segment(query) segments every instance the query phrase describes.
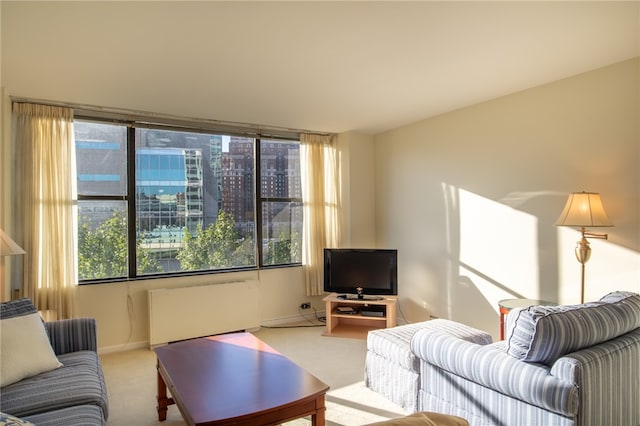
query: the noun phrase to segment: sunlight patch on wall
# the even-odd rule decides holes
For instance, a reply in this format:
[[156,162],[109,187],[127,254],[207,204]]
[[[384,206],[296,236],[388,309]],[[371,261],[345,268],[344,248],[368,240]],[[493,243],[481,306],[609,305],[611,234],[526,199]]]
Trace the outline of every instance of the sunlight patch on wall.
[[536,217],[465,190],[459,189],[460,251],[460,273],[468,276],[482,294],[494,305],[496,301],[505,298],[539,298],[538,222]]
[[[484,299],[484,301],[497,315],[499,312],[499,306],[497,302],[504,299],[510,299],[519,297],[501,287],[496,285],[492,280],[486,279],[483,275],[477,274],[472,270],[465,267],[464,264],[461,264],[458,272],[460,277],[466,277],[468,280],[460,280],[459,285],[466,287],[474,286],[474,289],[468,288],[464,291],[469,291],[473,290],[477,293],[480,293]],[[462,316],[458,318],[461,322],[463,317]]]

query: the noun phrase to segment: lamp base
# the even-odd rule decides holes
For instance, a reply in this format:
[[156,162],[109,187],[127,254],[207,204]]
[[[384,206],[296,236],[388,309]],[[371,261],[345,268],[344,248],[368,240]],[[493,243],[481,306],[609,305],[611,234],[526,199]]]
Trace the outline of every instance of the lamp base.
[[587,239],[583,235],[582,240],[578,241],[575,249],[575,254],[577,259],[581,264],[585,264],[590,258],[591,254],[591,250],[590,245]]

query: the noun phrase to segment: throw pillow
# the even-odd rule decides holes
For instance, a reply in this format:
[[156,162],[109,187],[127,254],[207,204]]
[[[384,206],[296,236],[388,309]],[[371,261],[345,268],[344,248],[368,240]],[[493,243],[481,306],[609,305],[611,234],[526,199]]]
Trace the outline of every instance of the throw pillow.
[[21,419],[12,415],[0,412],[0,426],[33,426],[33,423]]
[[62,365],[57,358],[52,348],[40,316],[36,313],[0,320],[0,388],[29,377],[58,368]]
[[507,353],[520,360],[550,365],[561,356],[614,338],[640,327],[640,295],[629,292],[613,292],[598,301],[578,305],[534,306],[509,312],[508,322],[508,342]]

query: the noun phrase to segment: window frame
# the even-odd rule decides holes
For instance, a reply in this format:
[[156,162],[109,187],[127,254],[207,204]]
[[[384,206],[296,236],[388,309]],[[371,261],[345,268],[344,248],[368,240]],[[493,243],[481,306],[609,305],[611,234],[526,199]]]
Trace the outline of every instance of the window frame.
[[215,274],[253,270],[294,267],[300,266],[302,262],[295,262],[270,265],[263,265],[263,217],[262,207],[265,202],[302,202],[302,197],[263,197],[261,185],[262,180],[261,145],[264,141],[278,141],[300,144],[300,133],[291,130],[260,132],[251,127],[235,127],[228,125],[215,125],[219,122],[163,118],[150,120],[150,117],[130,116],[115,116],[109,113],[102,113],[98,111],[76,110],[74,114],[74,120],[104,124],[120,125],[126,127],[126,174],[127,182],[125,195],[89,195],[77,194],[78,201],[124,201],[127,206],[127,224],[135,224],[137,220],[136,201],[136,129],[145,128],[158,130],[213,134],[245,137],[254,139],[253,171],[254,187],[253,191],[254,205],[254,227],[256,260],[255,265],[248,266],[205,270],[164,272],[142,275],[137,275],[137,255],[136,250],[137,226],[127,226],[128,267],[127,276],[79,280],[79,285],[85,285],[175,277]]

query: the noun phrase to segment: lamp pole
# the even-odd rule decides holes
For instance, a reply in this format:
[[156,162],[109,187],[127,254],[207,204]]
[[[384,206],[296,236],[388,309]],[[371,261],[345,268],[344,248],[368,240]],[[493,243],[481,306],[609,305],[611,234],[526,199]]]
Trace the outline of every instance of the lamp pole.
[[585,237],[585,227],[581,227],[581,232],[582,238],[577,244],[575,250],[575,254],[577,259],[581,264],[581,303],[584,303],[585,285],[585,264],[589,259],[591,254],[591,250],[590,245],[588,241]]

